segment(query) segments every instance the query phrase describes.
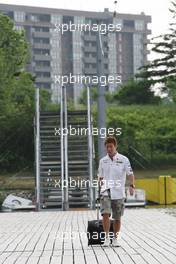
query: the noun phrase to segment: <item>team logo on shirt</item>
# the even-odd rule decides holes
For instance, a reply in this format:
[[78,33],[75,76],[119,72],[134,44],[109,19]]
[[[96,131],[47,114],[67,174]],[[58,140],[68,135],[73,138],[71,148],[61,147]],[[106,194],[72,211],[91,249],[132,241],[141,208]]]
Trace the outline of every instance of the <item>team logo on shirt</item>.
[[108,160],[103,160],[103,163],[108,163]]
[[117,158],[118,159],[114,162],[119,163],[121,163],[122,165],[123,161],[122,161]]

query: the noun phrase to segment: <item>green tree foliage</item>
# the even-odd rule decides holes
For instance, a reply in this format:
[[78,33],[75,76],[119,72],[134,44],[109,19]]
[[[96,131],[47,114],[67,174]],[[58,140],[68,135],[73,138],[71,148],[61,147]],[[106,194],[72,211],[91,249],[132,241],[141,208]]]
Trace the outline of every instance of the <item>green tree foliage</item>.
[[[13,29],[14,26],[12,22],[8,17],[1,14],[0,15],[0,86],[1,100],[5,98],[1,97],[5,94],[3,92],[8,86],[10,81],[14,78],[18,76],[21,71],[22,71],[26,61],[28,52],[27,51],[27,44],[24,37],[24,32],[19,32]],[[4,104],[0,104],[1,107]]]
[[[84,88],[81,95],[79,99],[79,103],[83,105],[87,105],[87,90],[88,89]],[[91,87],[90,91],[91,95],[91,97],[94,103],[97,99],[98,94],[97,92],[97,88],[95,87]]]
[[153,83],[157,83],[159,82],[165,84],[167,83],[169,77],[169,79],[175,78],[176,74],[176,24],[175,20],[176,16],[176,0],[175,0],[173,1],[172,2],[172,6],[170,10],[171,14],[173,18],[173,22],[169,24],[169,32],[167,33],[154,38],[152,43],[151,43],[153,46],[152,51],[156,52],[159,55],[157,59],[153,60],[152,62],[145,66],[141,68],[141,73],[138,74],[137,77],[141,77],[149,79],[153,81]]
[[[34,155],[33,142],[34,138],[33,131],[33,118],[35,111],[35,94],[34,79],[32,75],[25,71],[25,65],[29,54],[28,51],[28,46],[23,31],[19,32],[15,29],[12,21],[6,16],[0,14],[0,128],[0,164],[1,170],[4,169],[9,170],[17,169],[30,164],[32,167]],[[41,107],[46,106],[49,102],[49,93],[46,91],[41,91]]]
[[[176,124],[176,120],[175,116],[176,108],[174,105],[166,106],[158,105],[160,106],[144,106],[135,105],[131,106],[120,106],[116,107],[112,106],[107,109],[107,127],[118,128],[122,128],[122,134],[118,137],[120,141],[119,147],[121,152],[127,154],[129,157],[129,147],[132,146],[149,160],[150,160],[152,165],[161,166],[173,165],[176,164],[176,129],[175,131]],[[133,159],[133,156],[130,157]]]
[[168,95],[169,99],[173,101],[172,102],[176,103],[176,75],[175,78],[171,77],[173,78],[168,78],[166,84]]
[[142,105],[147,104],[158,104],[161,100],[161,98],[157,96],[155,96],[153,91],[150,88],[151,84],[149,81],[145,80],[135,81],[137,80],[131,80],[126,83],[127,84],[122,85],[118,91],[114,93],[112,97],[110,99],[111,102],[118,102],[118,103],[123,105],[140,104]]

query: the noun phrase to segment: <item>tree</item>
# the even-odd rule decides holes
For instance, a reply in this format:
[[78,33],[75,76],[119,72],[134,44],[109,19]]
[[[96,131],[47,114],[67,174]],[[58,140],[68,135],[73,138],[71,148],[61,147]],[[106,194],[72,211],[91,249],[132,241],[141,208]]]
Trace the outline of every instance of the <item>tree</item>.
[[[82,91],[81,95],[79,99],[79,103],[83,105],[87,105],[87,90],[85,87]],[[97,92],[97,88],[95,87],[91,87],[90,91],[92,100],[95,101],[97,100],[98,93]]]
[[[150,63],[147,65],[142,67],[140,73],[135,76],[149,79],[153,81],[153,83],[161,83],[166,84],[167,81],[170,80],[176,76],[176,26],[175,19],[174,22],[169,24],[169,32],[166,34],[161,35],[152,39],[156,41],[151,43],[153,46],[152,51],[153,51],[160,55],[160,57],[154,60]],[[172,7],[170,11],[174,19],[176,18],[176,0],[175,0],[170,3],[172,3]]]
[[151,84],[149,81],[145,80],[135,81],[137,80],[130,80],[125,84],[120,87],[120,91],[119,89],[114,95],[113,98],[121,104],[127,105],[136,104],[158,104],[161,100],[161,98],[157,96],[154,95],[154,93],[150,88]]
[[28,52],[28,46],[24,36],[24,31],[19,32],[16,30],[14,30],[14,25],[12,21],[6,16],[0,14],[0,90],[5,89],[8,84],[9,79],[10,80],[16,76],[17,77],[21,71],[23,71],[25,63],[26,63]]
[[[34,155],[33,144],[33,118],[35,110],[35,94],[34,77],[29,73],[25,71],[25,67],[28,57],[28,45],[24,35],[24,31],[20,32],[14,29],[14,23],[6,16],[0,14],[0,128],[0,162],[1,170],[7,168],[11,170],[15,168],[20,168],[30,163],[30,166],[33,162]],[[41,98],[42,106],[49,104],[49,93],[46,91],[41,91]]]
[[[142,105],[119,106],[113,105],[107,108],[107,127],[115,128],[121,128],[122,134],[118,138],[120,143],[119,148],[120,151],[128,156],[129,154],[129,150],[128,145],[133,147],[148,159],[151,159],[151,161],[154,166],[175,165],[176,163],[176,129],[175,131],[176,123],[175,113],[176,111],[176,105]],[[131,156],[132,160],[135,157]]]
[[175,104],[176,102],[176,76],[175,78],[171,77],[173,78],[168,78],[166,84],[168,95],[169,99],[173,101]]

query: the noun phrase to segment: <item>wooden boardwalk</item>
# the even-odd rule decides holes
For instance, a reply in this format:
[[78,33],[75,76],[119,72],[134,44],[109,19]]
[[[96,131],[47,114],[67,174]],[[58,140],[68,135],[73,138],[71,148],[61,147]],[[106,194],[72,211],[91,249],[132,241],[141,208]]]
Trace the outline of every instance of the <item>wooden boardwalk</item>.
[[[123,218],[121,237],[120,241],[121,247],[115,248],[104,248],[100,246],[87,246],[87,240],[85,236],[87,225],[87,219],[96,219],[96,211],[76,211],[58,212],[54,211],[6,213],[0,214],[0,263],[7,264],[57,264],[61,263],[92,264],[102,263],[107,264],[111,263],[116,264],[147,264],[167,264],[176,264],[176,218],[168,214],[164,213],[164,210],[158,209],[126,209]],[[71,232],[73,236],[70,240]]]

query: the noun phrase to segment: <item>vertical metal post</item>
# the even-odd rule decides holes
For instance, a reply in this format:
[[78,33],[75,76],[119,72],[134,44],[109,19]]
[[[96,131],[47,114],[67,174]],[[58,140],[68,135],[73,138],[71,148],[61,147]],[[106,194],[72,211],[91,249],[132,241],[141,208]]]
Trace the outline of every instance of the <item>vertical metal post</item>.
[[64,181],[64,146],[63,129],[63,86],[61,86],[60,99],[60,122],[61,136],[60,140],[61,160],[61,165],[60,163],[61,169],[61,179],[62,183],[61,187],[62,195],[62,210],[64,210],[64,191],[63,187]]
[[35,92],[36,110],[36,119],[35,117],[36,125],[36,133],[35,148],[36,170],[36,209],[39,211],[41,207],[40,202],[40,103],[39,92],[39,88],[36,88]]
[[68,178],[68,136],[67,131],[68,133],[68,128],[67,111],[67,97],[66,88],[64,85],[63,89],[64,87],[64,93],[63,91],[64,99],[64,127],[66,131],[66,133],[64,135],[64,151],[65,163],[64,161],[65,167],[65,180],[64,197],[64,210],[68,210],[69,206],[68,199],[68,183],[69,185]]
[[88,132],[89,130],[88,139],[88,144],[89,160],[89,173],[90,189],[90,208],[94,209],[93,208],[93,147],[92,132],[91,115],[91,111],[90,94],[90,89],[87,85],[87,108],[88,124]]
[[[106,114],[105,107],[106,109],[105,92],[105,86],[100,83],[100,81],[99,80],[98,87],[98,103],[97,107],[98,115],[98,129],[105,128],[106,126]],[[102,76],[104,76],[104,60],[103,43],[100,31],[98,31],[97,34],[97,73],[99,78]],[[104,139],[100,137],[100,134],[98,137],[98,155],[99,159],[103,157],[105,155],[104,140]]]

